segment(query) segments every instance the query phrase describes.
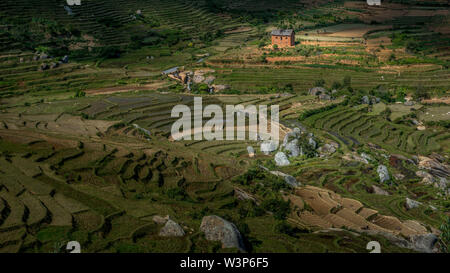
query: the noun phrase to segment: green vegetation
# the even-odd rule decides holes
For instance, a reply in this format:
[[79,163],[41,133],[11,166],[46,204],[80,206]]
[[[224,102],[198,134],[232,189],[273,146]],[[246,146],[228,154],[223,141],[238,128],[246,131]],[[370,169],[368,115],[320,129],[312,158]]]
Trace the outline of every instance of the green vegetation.
[[[312,5],[304,1],[147,0],[84,0],[69,11],[52,0],[3,0],[0,7],[0,252],[64,252],[67,241],[76,240],[83,244],[83,252],[224,252],[237,250],[221,249],[221,243],[207,241],[199,227],[204,216],[217,215],[235,224],[241,233],[250,253],[287,252],[366,252],[367,241],[376,240],[383,244],[383,252],[407,252],[384,237],[368,235],[341,224],[330,225],[344,230],[315,231],[330,227],[317,220],[318,205],[308,203],[297,191],[312,186],[330,191],[376,212],[368,218],[381,214],[395,217],[401,221],[415,220],[428,229],[441,227],[442,252],[448,251],[448,219],[442,224],[450,208],[443,189],[421,180],[416,158],[427,156],[447,165],[450,148],[448,93],[449,85],[448,35],[444,31],[449,18],[434,16],[377,17],[340,0]],[[277,167],[273,156],[261,153],[259,140],[209,141],[203,140],[173,141],[171,137],[172,109],[177,105],[186,105],[193,111],[193,96],[202,96],[204,105],[279,105],[283,135],[296,126],[308,130],[298,138],[303,155],[289,158],[290,166]],[[293,48],[271,47],[269,31],[275,28],[293,28],[298,34]],[[185,236],[163,238],[158,235],[162,225],[152,220],[155,215],[168,216],[184,228]],[[428,14],[444,9],[440,4],[415,3],[420,6],[401,6],[405,10]],[[197,76],[191,84],[161,72],[175,67],[181,72],[192,72]],[[391,178],[388,183],[380,183],[376,168],[381,164],[387,166]],[[338,219],[349,212],[341,207],[328,209],[323,210]],[[312,136],[321,148],[330,144],[335,151],[327,153],[312,147],[308,141]],[[424,206],[405,210],[405,197],[420,201]],[[288,174],[302,184],[298,189],[289,186],[282,174]],[[310,95],[311,87],[324,87],[329,97]],[[373,185],[387,191],[389,195],[374,194]],[[246,151],[250,145],[256,151],[253,158]],[[372,158],[366,162],[359,158],[363,152]],[[309,225],[304,216],[318,221],[315,225]]]

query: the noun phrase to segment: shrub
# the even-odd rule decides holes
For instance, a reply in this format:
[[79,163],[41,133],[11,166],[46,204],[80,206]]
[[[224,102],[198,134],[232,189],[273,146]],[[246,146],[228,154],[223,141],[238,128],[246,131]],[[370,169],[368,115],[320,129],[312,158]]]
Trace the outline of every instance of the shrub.
[[177,201],[184,200],[186,199],[187,195],[184,189],[182,188],[170,188],[172,189],[168,189],[166,193],[169,198],[177,200]]
[[332,84],[331,88],[334,89],[338,90],[339,89],[342,87],[341,83],[337,81],[334,81]]
[[351,76],[348,75],[344,77],[343,82],[343,86],[347,86],[347,87],[351,86]]
[[280,233],[295,237],[296,233],[300,231],[295,227],[293,227],[285,221],[280,221],[276,223],[274,227],[274,231]]
[[324,79],[320,79],[315,81],[315,86],[320,87],[324,87],[325,83],[325,80]]
[[262,170],[257,167],[252,167],[245,173],[239,176],[233,180],[234,183],[238,183],[242,185],[249,185],[253,180],[257,179],[261,179],[265,178],[265,175]]
[[431,96],[430,95],[423,87],[424,86],[417,86],[416,89],[413,94],[414,99],[418,100],[421,99],[427,99]]
[[446,253],[450,253],[450,217],[447,216],[445,221],[444,222],[440,227],[441,234],[439,240],[439,244],[442,252]]
[[119,58],[122,52],[122,51],[119,47],[113,46],[107,46],[99,49],[98,56],[101,58],[109,59],[114,58]]
[[273,213],[274,218],[278,220],[284,220],[290,212],[290,201],[285,201],[281,199],[277,198],[269,198],[271,199],[264,200],[261,205],[262,208]]
[[83,91],[81,90],[77,90],[79,91],[76,91],[75,98],[85,97],[86,95],[87,94]]

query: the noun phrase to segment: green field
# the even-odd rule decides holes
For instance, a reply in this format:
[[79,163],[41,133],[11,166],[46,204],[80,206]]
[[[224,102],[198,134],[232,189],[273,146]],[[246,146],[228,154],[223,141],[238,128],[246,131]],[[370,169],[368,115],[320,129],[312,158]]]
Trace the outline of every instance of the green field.
[[[448,6],[435,3],[393,6],[392,12],[361,8],[362,2],[322,1],[312,6],[311,1],[133,0],[83,0],[68,13],[63,4],[52,0],[3,0],[0,8],[0,252],[64,252],[68,241],[79,241],[83,252],[108,253],[142,252],[179,253],[235,252],[239,250],[222,248],[220,242],[208,241],[199,227],[204,216],[217,215],[235,224],[249,253],[367,252],[366,243],[375,240],[382,243],[384,252],[414,252],[381,234],[368,234],[365,230],[382,230],[401,239],[410,240],[409,234],[439,234],[438,230],[449,213],[450,134],[448,128],[450,109],[447,102],[450,93]],[[177,119],[170,115],[176,105],[187,105],[192,112],[195,96],[202,96],[203,105],[254,105],[279,106],[282,137],[297,126],[305,130],[296,144],[303,154],[289,157],[289,166],[277,166],[273,154],[262,154],[260,140],[193,140],[173,141],[170,130]],[[269,32],[277,28],[292,28],[297,32],[296,46],[282,49],[271,46]],[[159,233],[163,226],[152,218],[167,215],[179,224],[185,235],[178,237],[162,237]],[[380,164],[386,166],[391,179],[381,183],[377,170]],[[290,176],[302,185],[292,189],[280,173]],[[418,208],[406,209],[406,197],[421,202]],[[309,91],[314,87],[324,87],[327,96],[316,96]],[[175,67],[179,71],[166,76],[163,71]],[[352,212],[347,203],[362,205]],[[256,151],[252,158],[246,150],[249,146]],[[321,150],[327,145],[335,150],[328,153]],[[309,137],[321,148],[311,148]],[[386,194],[376,194],[374,188],[382,189]]]

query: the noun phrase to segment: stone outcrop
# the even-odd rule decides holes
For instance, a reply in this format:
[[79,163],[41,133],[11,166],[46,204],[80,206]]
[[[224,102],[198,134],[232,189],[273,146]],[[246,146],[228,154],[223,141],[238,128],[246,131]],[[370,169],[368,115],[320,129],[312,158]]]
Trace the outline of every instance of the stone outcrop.
[[379,165],[377,169],[377,172],[379,176],[380,182],[383,183],[389,180],[390,180],[389,172],[388,171],[387,167],[383,165]]
[[419,207],[421,204],[420,202],[413,200],[409,198],[406,198],[406,201],[405,205],[406,209],[410,210],[411,209]]
[[168,219],[163,228],[161,230],[160,229],[159,236],[168,237],[181,237],[185,235],[185,233],[183,229],[179,224],[174,221],[170,219]]
[[205,235],[206,239],[210,241],[220,241],[223,248],[236,248],[243,252],[246,252],[242,236],[236,226],[232,223],[216,215],[212,215],[203,217],[200,229]]
[[277,166],[287,166],[291,163],[290,162],[287,157],[285,153],[283,152],[279,152],[275,155],[274,159]]
[[262,153],[266,154],[264,155],[268,155],[272,152],[277,150],[277,144],[272,141],[265,141],[267,142],[262,142],[260,145],[260,149]]

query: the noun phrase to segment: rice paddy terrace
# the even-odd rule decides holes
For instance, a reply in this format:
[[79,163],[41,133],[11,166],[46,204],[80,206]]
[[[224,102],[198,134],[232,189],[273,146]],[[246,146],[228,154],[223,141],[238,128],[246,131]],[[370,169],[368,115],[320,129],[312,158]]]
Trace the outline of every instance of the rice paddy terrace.
[[[50,18],[62,25],[70,25],[96,38],[102,44],[109,45],[129,43],[132,35],[152,28],[159,29],[174,29],[182,32],[189,37],[219,30],[225,31],[241,25],[227,17],[221,17],[207,11],[200,1],[161,1],[157,0],[145,1],[141,0],[129,1],[107,1],[85,0],[80,5],[69,6],[73,15],[68,15],[68,11],[64,7],[67,3],[48,0],[50,1],[2,1],[1,6],[2,10],[12,21],[27,18]],[[132,17],[139,9],[139,14],[149,18],[150,23],[157,23],[158,27],[150,25],[145,29],[146,25],[137,23]],[[14,45],[4,40],[3,47],[9,46],[14,49]]]
[[[2,141],[11,142],[16,144],[3,146],[1,169],[1,247],[1,252],[32,251],[61,251],[54,247],[55,240],[64,240],[72,236],[88,245],[91,251],[115,251],[114,244],[130,240],[135,242],[144,234],[157,229],[150,217],[160,209],[159,213],[175,215],[177,210],[194,212],[202,208],[188,208],[196,202],[207,204],[209,210],[215,210],[211,202],[221,207],[234,202],[233,188],[221,182],[239,173],[248,163],[229,157],[222,157],[219,150],[213,160],[206,155],[214,151],[200,148],[190,149],[181,143],[170,143],[166,137],[153,133],[151,139],[145,129],[120,122],[93,120],[85,120],[69,114],[42,114],[32,115],[32,109],[29,113],[6,115],[2,117]],[[162,114],[156,110],[165,104],[182,102],[182,96],[159,96],[141,98],[109,97],[109,107],[115,103],[119,110],[125,111],[127,107],[147,104],[154,107],[151,112],[156,117]],[[176,242],[173,249],[158,248],[158,251],[184,251],[189,249],[189,242],[184,239]],[[92,116],[108,110],[99,102],[84,106]],[[165,201],[167,193],[174,198],[173,205],[179,200],[186,205],[176,208]]]
[[[209,247],[195,231],[200,221],[195,211],[230,215],[237,222],[243,221],[252,231],[253,236],[268,236],[263,246],[257,247],[253,251],[275,250],[285,251],[360,251],[364,249],[361,239],[354,238],[354,245],[344,247],[345,241],[330,247],[330,241],[340,238],[339,232],[323,238],[314,233],[306,233],[300,240],[287,236],[285,249],[274,243],[279,237],[261,230],[260,225],[274,224],[269,216],[251,217],[244,221],[237,218],[235,206],[249,206],[246,202],[236,201],[236,190],[241,187],[229,181],[241,174],[257,159],[266,162],[271,158],[260,153],[258,143],[249,141],[193,141],[171,142],[168,138],[172,121],[170,111],[176,104],[185,104],[192,107],[194,96],[140,92],[134,95],[104,95],[10,107],[2,112],[1,147],[1,180],[2,220],[0,227],[2,237],[1,250],[5,252],[28,251],[62,251],[63,245],[54,244],[76,239],[83,243],[86,251],[98,252],[159,251],[165,252],[208,251]],[[360,164],[348,164],[339,157],[333,157],[325,161],[317,158],[287,167],[282,171],[291,173],[302,183],[331,190],[336,203],[349,198],[361,206],[350,211],[345,202],[336,209],[328,207],[330,215],[324,214],[320,201],[311,201],[302,188],[287,197],[297,207],[303,199],[307,204],[287,218],[289,222],[302,228],[313,229],[345,226],[359,230],[368,221],[377,223],[375,230],[406,234],[423,234],[424,226],[411,220],[417,220],[431,227],[438,225],[441,217],[437,212],[430,213],[425,207],[412,211],[404,210],[404,195],[411,192],[420,195],[419,201],[441,207],[442,202],[433,198],[440,191],[429,186],[397,186],[389,189],[394,196],[375,196],[366,190],[372,185],[377,185],[374,168]],[[294,95],[275,97],[271,95],[247,95],[243,96],[204,96],[204,103],[227,104],[280,104],[282,121],[288,124],[303,111],[319,107],[314,98]],[[324,136],[324,141],[334,140],[342,144],[341,151],[347,151],[355,148],[341,127],[328,125],[328,120],[321,121],[319,117],[344,118],[348,114],[338,106],[326,115],[310,116],[304,123]],[[172,239],[168,245],[156,234],[159,228],[150,218],[156,214],[175,215],[190,233],[184,239]],[[355,118],[365,118],[364,108],[348,110]],[[249,145],[255,148],[257,157],[250,159],[245,148]],[[376,135],[366,140],[362,134],[359,144],[376,141]],[[386,241],[387,248],[394,252],[397,248]],[[330,134],[327,130],[332,130],[343,136]],[[303,108],[295,108],[296,104],[302,104]],[[305,249],[300,242],[308,243]],[[396,152],[403,146],[395,146]],[[255,198],[264,198],[256,193]]]
[[414,126],[410,126],[403,124],[397,124],[388,121],[381,116],[367,111],[367,107],[359,107],[351,109],[344,107],[339,107],[308,118],[305,123],[309,124],[315,128],[322,130],[334,136],[344,145],[350,147],[356,147],[362,143],[374,143],[386,149],[395,153],[418,154],[428,154],[434,151],[440,151],[439,140],[444,140],[448,138],[449,134],[447,130],[419,131]]
[[[448,121],[448,106],[417,103],[413,106],[383,102],[372,105],[345,104],[343,95],[330,100],[320,100],[306,92],[323,78],[327,87],[351,74],[351,87],[356,90],[412,90],[419,85],[434,95],[448,94],[448,39],[445,29],[445,6],[408,8],[408,20],[403,20],[394,13],[381,17],[377,9],[364,10],[356,3],[331,3],[321,8],[305,9],[310,4],[297,1],[228,1],[219,13],[201,1],[120,0],[116,1],[82,0],[82,6],[71,6],[70,16],[62,1],[5,1],[0,2],[0,15],[9,15],[0,28],[0,252],[63,252],[68,241],[80,241],[84,252],[205,252],[228,251],[205,239],[199,228],[202,216],[216,214],[234,223],[244,236],[249,252],[366,252],[367,241],[376,240],[383,244],[383,252],[409,252],[374,231],[405,237],[437,231],[448,211],[448,200],[442,189],[422,182],[417,163],[411,164],[412,157],[443,155],[442,163],[447,165],[450,146],[448,129],[439,123]],[[209,67],[216,83],[226,85],[241,95],[214,94],[202,96],[203,104],[232,105],[280,105],[281,136],[295,127],[302,126],[315,135],[319,145],[336,143],[336,152],[311,158],[302,157],[290,158],[291,165],[276,168],[272,155],[263,155],[258,141],[173,141],[170,136],[171,127],[176,118],[171,117],[172,108],[179,103],[193,108],[194,93],[170,92],[181,85],[161,75],[161,71],[176,66],[195,71]],[[79,36],[65,34],[42,38],[41,47],[64,45],[69,48],[69,62],[43,71],[42,65],[57,62],[62,55],[39,60],[36,48],[27,48],[14,32],[24,19],[41,26],[43,18],[52,18],[51,25],[80,31]],[[268,31],[281,23],[300,28],[297,47],[284,51],[275,51],[265,45]],[[251,19],[235,15],[243,5],[256,12],[289,6],[300,11],[293,18],[255,26]],[[156,215],[169,215],[181,225],[186,234],[182,237],[165,238],[157,235],[161,227],[151,219]],[[290,189],[277,177],[263,170],[242,185],[235,181],[256,167],[264,166],[293,176],[302,186]],[[178,32],[176,44],[142,45],[131,50],[128,46],[138,36],[146,42],[153,41],[155,33]],[[93,52],[110,46],[121,48],[121,54],[112,58],[81,56],[76,51]],[[284,221],[276,218],[267,201],[289,200],[289,211]],[[387,165],[393,183],[380,184],[376,168],[380,164]],[[406,196],[423,204],[415,209],[405,209]],[[421,49],[417,53],[405,49],[413,36]],[[373,159],[363,163],[358,156],[364,151]],[[422,24],[431,14],[436,15],[432,25]],[[280,231],[280,224],[289,224],[290,232]],[[254,147],[255,157],[249,157],[247,146]],[[373,18],[380,19],[378,24],[363,23]],[[382,188],[385,194],[374,194],[374,187]],[[392,28],[410,23],[415,25],[404,29]],[[419,130],[413,119],[427,127]],[[436,39],[433,44],[425,43],[428,38]],[[217,34],[211,41],[204,35]]]

